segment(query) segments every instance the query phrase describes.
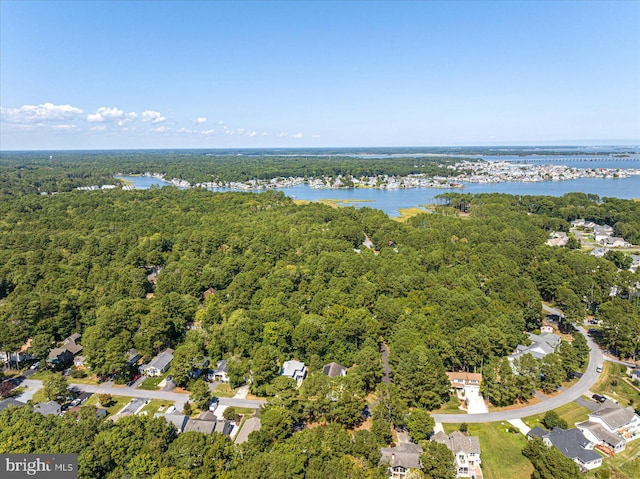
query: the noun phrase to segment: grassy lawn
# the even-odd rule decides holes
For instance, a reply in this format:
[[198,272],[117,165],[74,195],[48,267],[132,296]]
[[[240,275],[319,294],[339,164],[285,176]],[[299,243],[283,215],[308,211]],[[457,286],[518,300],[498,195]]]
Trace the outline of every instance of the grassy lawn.
[[39,389],[39,390],[35,392],[32,398],[32,402],[35,404],[41,402],[46,402],[47,400],[45,397],[44,391],[43,389]]
[[[590,389],[595,393],[607,395],[619,401],[620,405],[624,407],[628,406],[632,399],[634,406],[640,404],[640,393],[631,385],[624,381],[626,369],[624,366],[608,362],[604,362],[603,367],[603,371],[595,385]],[[611,382],[617,379],[617,385],[613,386]]]
[[440,414],[465,414],[466,412],[465,410],[459,409],[460,403],[454,395],[452,395],[447,403],[444,403],[439,410],[433,412],[435,413]]
[[173,402],[156,399],[151,399],[147,405],[143,407],[140,413],[145,413],[151,417],[157,412],[165,412],[167,408],[173,404]]
[[[574,402],[570,402],[554,410],[563,420],[567,421],[569,429],[573,428],[576,422],[579,422],[587,420],[589,411],[587,408],[580,406]],[[545,414],[544,413],[524,418],[523,417],[523,422],[532,428],[537,425],[542,427],[541,422]]]
[[230,398],[234,397],[235,393],[235,392],[229,385],[229,384],[224,383],[220,383],[216,388],[213,393],[216,396],[221,397]]
[[401,208],[398,210],[401,216],[397,217],[392,217],[391,219],[401,222],[406,222],[410,218],[419,214],[425,213],[429,213],[430,211],[426,209],[419,207],[411,207],[407,208]]
[[[121,410],[124,406],[130,402],[132,398],[128,397],[120,396],[112,396],[112,403],[107,409],[106,407],[108,416],[110,416],[116,413]],[[92,405],[98,407],[102,407],[99,405],[98,396],[100,395],[94,394],[83,404]]]
[[603,466],[592,471],[585,475],[586,478],[597,478],[596,473],[608,469],[611,479],[635,479],[640,477],[640,440],[637,439],[631,442],[628,442],[625,451],[613,457],[606,457],[603,461]]
[[74,378],[70,376],[67,379],[70,384],[80,384],[95,385],[99,385],[100,383],[97,378],[96,376],[92,376],[81,378]]
[[[524,478],[529,478],[534,468],[531,463],[521,452],[527,443],[525,436],[519,433],[506,433],[509,423],[499,423],[468,424],[468,434],[474,436],[478,436],[480,440],[482,468],[485,479]],[[448,434],[457,429],[460,425],[452,424],[443,424],[445,430]]]
[[144,380],[138,387],[138,389],[149,390],[159,390],[158,384],[168,376],[170,372],[166,371],[163,375],[156,377],[149,377]]

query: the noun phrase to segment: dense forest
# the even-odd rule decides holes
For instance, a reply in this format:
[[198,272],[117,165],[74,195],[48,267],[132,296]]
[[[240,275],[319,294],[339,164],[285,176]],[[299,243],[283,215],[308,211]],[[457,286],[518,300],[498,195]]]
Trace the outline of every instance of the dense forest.
[[[638,203],[573,194],[559,198],[445,194],[444,205],[401,224],[375,209],[334,208],[320,204],[297,205],[281,193],[217,193],[168,187],[145,191],[73,192],[51,196],[24,194],[20,181],[11,176],[8,185],[21,193],[0,202],[0,351],[14,351],[32,337],[32,348],[44,355],[49,348],[75,331],[81,333],[87,365],[97,374],[127,374],[125,351],[135,346],[147,360],[166,347],[175,348],[174,374],[179,380],[202,358],[229,359],[232,385],[250,384],[252,392],[270,398],[262,414],[263,430],[240,450],[221,437],[187,433],[176,437],[163,422],[128,417],[115,423],[96,421],[89,412],[82,421],[38,417],[20,409],[0,414],[0,448],[25,452],[47,450],[59,443],[60,450],[80,452],[82,477],[378,477],[378,447],[391,442],[390,425],[424,431],[429,418],[425,415],[450,399],[446,370],[484,371],[485,392],[496,406],[527,398],[536,387],[552,390],[585,360],[584,344],[575,340],[541,365],[521,364],[515,374],[502,359],[542,324],[541,300],[562,306],[569,322],[580,322],[588,312],[604,320],[604,341],[623,356],[633,356],[640,345],[640,318],[633,293],[639,274],[619,270],[615,262],[571,249],[545,246],[551,230],[567,231],[572,217],[598,218],[630,233],[640,231]],[[278,373],[284,360],[305,361],[311,373],[300,389]],[[380,343],[389,346],[393,383],[381,384]],[[331,360],[352,368],[345,378],[328,379],[319,372]],[[361,423],[368,393],[373,393],[372,426],[369,431],[347,431]],[[54,439],[71,427],[79,440],[68,447]],[[19,440],[27,426],[50,434],[37,440]],[[308,429],[301,426],[316,422],[327,427]],[[540,373],[550,382],[537,385]]]
[[164,150],[160,151],[121,151],[53,152],[53,154],[33,152],[3,152],[0,157],[0,198],[31,193],[67,192],[79,186],[100,185],[117,182],[112,178],[116,174],[143,174],[147,172],[164,174],[168,178],[180,178],[193,184],[205,182],[242,182],[254,179],[269,179],[282,177],[363,176],[424,174],[428,176],[451,176],[452,171],[446,167],[460,162],[462,158],[440,157],[417,158],[409,157],[379,157],[356,158],[344,156],[304,156],[231,155],[211,154],[204,150],[183,150],[174,152]]

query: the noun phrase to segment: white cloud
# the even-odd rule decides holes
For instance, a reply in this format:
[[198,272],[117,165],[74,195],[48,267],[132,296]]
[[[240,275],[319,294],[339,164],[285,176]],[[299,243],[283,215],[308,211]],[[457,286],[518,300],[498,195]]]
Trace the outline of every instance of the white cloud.
[[203,124],[207,122],[207,118],[205,117],[199,117],[194,120],[194,122],[197,124]]
[[171,128],[163,126],[161,126],[153,129],[154,132],[159,133],[165,133],[171,131]]
[[253,137],[257,136],[257,132],[253,131],[254,130],[250,130],[245,133],[245,136],[249,137]]
[[217,124],[220,125],[224,125],[224,121],[218,121]]
[[288,133],[284,132],[282,132],[277,135],[279,138],[283,138],[289,136]]
[[70,105],[56,105],[48,102],[40,105],[24,105],[19,108],[8,108],[0,107],[0,118],[4,121],[11,123],[35,123],[45,121],[61,121],[73,119],[84,113],[81,109]]
[[162,116],[160,112],[148,110],[147,110],[142,113],[142,121],[145,122],[150,122],[153,124],[157,124],[166,121],[166,117]]
[[122,126],[126,123],[134,120],[138,115],[134,112],[126,113],[122,110],[115,107],[100,107],[94,114],[90,114],[86,117],[88,122],[103,123],[115,123],[119,126]]
[[215,134],[215,130],[213,129],[209,129],[207,130],[203,130],[201,133],[205,136],[210,136]]
[[303,135],[302,133],[297,133],[291,136],[295,139],[300,139],[304,136]]
[[106,130],[106,126],[104,125],[98,125],[91,128],[92,131],[102,131]]
[[52,125],[51,128],[56,130],[71,131],[75,129],[76,129],[76,125],[70,124],[60,124],[58,125]]

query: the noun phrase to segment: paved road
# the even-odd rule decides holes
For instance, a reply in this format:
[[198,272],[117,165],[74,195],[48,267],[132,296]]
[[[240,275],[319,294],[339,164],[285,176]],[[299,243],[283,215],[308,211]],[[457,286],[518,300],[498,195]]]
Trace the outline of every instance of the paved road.
[[[155,391],[143,390],[126,387],[116,387],[100,385],[72,384],[69,389],[84,392],[98,394],[109,394],[113,396],[121,396],[146,399],[159,399],[173,402],[184,403],[190,396],[186,394],[163,391]],[[251,408],[258,408],[266,401],[234,398],[219,398],[220,405]],[[42,382],[38,380],[31,380],[27,379],[22,384],[34,390],[42,388]]]
[[556,396],[530,406],[511,410],[482,414],[476,414],[472,415],[464,414],[432,414],[433,419],[437,422],[444,423],[476,423],[504,421],[526,417],[533,415],[542,413],[559,407],[574,400],[587,393],[590,388],[596,381],[599,375],[596,371],[597,366],[603,362],[603,356],[601,350],[590,338],[583,327],[577,328],[586,338],[590,350],[589,364],[581,379],[572,387],[562,392]]

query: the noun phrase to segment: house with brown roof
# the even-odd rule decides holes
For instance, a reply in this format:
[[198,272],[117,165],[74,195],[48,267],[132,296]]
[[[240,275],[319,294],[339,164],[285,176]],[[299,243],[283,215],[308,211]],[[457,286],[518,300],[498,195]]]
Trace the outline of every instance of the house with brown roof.
[[482,379],[482,374],[478,373],[458,372],[446,372],[452,388],[455,392],[460,393],[464,392],[466,396],[468,393],[474,394],[478,394],[480,390],[480,386]]
[[448,436],[439,430],[431,439],[431,441],[442,443],[453,453],[456,472],[456,477],[476,479],[483,479],[482,473],[480,454],[480,443],[478,437],[465,435],[459,431],[455,431]]
[[408,472],[412,469],[421,469],[420,455],[423,451],[420,445],[409,443],[402,443],[397,446],[390,448],[381,448],[380,451],[381,456],[380,461],[380,465],[388,465],[389,479],[405,479]]

